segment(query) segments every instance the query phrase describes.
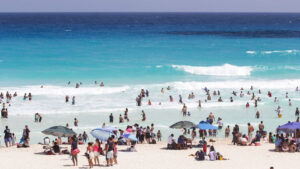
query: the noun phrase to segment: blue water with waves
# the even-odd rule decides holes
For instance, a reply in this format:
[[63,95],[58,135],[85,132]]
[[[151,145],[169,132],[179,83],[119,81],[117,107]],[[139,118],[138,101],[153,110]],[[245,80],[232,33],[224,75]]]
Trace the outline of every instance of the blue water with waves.
[[[0,13],[0,74],[1,78],[0,85],[26,85],[46,83],[53,84],[64,84],[68,81],[94,82],[94,80],[103,81],[112,85],[177,81],[224,79],[224,76],[211,76],[204,73],[196,74],[176,69],[171,65],[183,65],[207,67],[212,66],[221,66],[227,63],[236,66],[246,66],[253,67],[250,75],[237,78],[288,79],[297,78],[300,72],[300,14],[267,14],[261,13],[257,14],[239,13]],[[232,78],[228,76],[225,79]]]
[[[300,86],[300,14],[250,13],[0,13],[0,92],[17,92],[18,96],[12,99],[8,108],[9,119],[1,119],[0,130],[4,130],[7,124],[19,139],[25,124],[29,125],[32,132],[32,142],[36,143],[42,140],[41,130],[52,126],[69,124],[78,133],[100,127],[104,122],[108,123],[108,114],[113,113],[117,122],[118,116],[123,113],[126,107],[129,109],[130,122],[109,124],[123,129],[128,125],[136,123],[146,126],[154,123],[157,129],[161,130],[165,139],[171,133],[179,135],[181,131],[168,129],[170,125],[181,120],[187,120],[197,123],[207,117],[211,111],[218,117],[222,117],[225,126],[238,124],[243,132],[247,133],[247,122],[252,123],[256,129],[262,119],[268,131],[275,131],[277,126],[295,120],[294,110],[300,105],[300,92],[295,91],[296,86]],[[245,94],[253,84],[256,96],[263,99],[256,108],[250,94],[243,97],[231,95],[233,90],[239,92],[243,86]],[[224,103],[217,102],[219,96],[213,96],[211,101],[205,102],[206,98],[203,88],[208,87],[211,91],[220,90]],[[149,90],[150,96],[142,101],[142,107],[136,106],[135,99],[142,88]],[[191,113],[191,117],[182,117],[181,113],[182,105],[177,102],[179,93]],[[33,116],[38,111],[43,117],[42,124],[33,123]],[[76,96],[76,104],[65,103],[65,95]],[[23,100],[22,96],[30,91],[33,96],[33,101]],[[279,119],[275,110],[280,105],[283,110],[283,117]],[[145,110],[148,118],[145,122],[141,122],[141,110]],[[268,90],[281,101],[277,102],[267,96]],[[104,88],[94,84],[95,80],[106,83]],[[171,85],[172,90],[161,93],[161,89]],[[72,126],[75,116],[79,121],[79,127]],[[255,119],[256,110],[261,112],[261,119]],[[191,92],[195,92],[195,99],[187,99]],[[75,89],[75,83],[83,82],[82,87]],[[202,108],[198,108],[198,100],[202,100]],[[223,137],[224,129],[219,131],[219,137]],[[174,102],[169,101],[170,94],[174,97]],[[250,108],[245,108],[246,102],[250,102]],[[152,101],[152,106],[147,105],[148,99]],[[286,98],[285,92],[289,92],[289,98]],[[263,90],[261,94],[257,94],[259,89]],[[228,100],[233,96],[234,102]],[[290,107],[288,99],[293,103]],[[66,84],[71,80],[71,85]]]

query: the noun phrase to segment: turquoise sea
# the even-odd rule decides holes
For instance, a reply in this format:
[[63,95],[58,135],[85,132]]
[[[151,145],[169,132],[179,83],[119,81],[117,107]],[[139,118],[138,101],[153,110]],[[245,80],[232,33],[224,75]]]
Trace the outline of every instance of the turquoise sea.
[[[286,13],[0,13],[0,92],[17,92],[19,96],[12,99],[8,119],[1,119],[0,124],[1,131],[7,124],[19,137],[25,124],[31,128],[33,142],[41,141],[44,136],[39,131],[54,125],[64,125],[68,123],[72,126],[74,117],[79,118],[79,127],[74,129],[79,132],[101,126],[103,122],[108,123],[108,114],[113,113],[117,122],[118,114],[123,114],[125,107],[129,108],[130,123],[121,124],[115,123],[114,126],[124,126],[131,124],[138,123],[145,126],[154,123],[158,129],[162,130],[164,137],[173,132],[179,135],[180,131],[171,130],[167,127],[180,120],[189,120],[197,123],[206,118],[210,111],[217,117],[222,117],[225,125],[239,124],[246,132],[246,125],[249,121],[256,126],[262,119],[266,125],[266,129],[274,131],[277,126],[286,122],[295,120],[294,112],[300,101],[300,92],[295,92],[296,86],[300,86],[300,14]],[[242,86],[247,92],[253,84],[256,95],[259,88],[264,93],[257,95],[263,99],[255,109],[249,96],[241,97],[234,97],[234,103],[228,102],[233,90],[238,91]],[[204,103],[205,98],[204,87],[208,87],[211,91],[220,90],[224,103],[218,103],[216,95],[209,103]],[[150,91],[150,98],[144,99],[141,107],[136,106],[135,99],[142,88]],[[181,94],[191,113],[191,117],[183,118],[180,113],[182,106],[178,101],[178,94]],[[33,115],[37,112],[43,115],[43,124],[33,124]],[[76,96],[76,104],[73,106],[64,102],[65,95]],[[279,119],[274,111],[279,104],[283,110],[283,118]],[[22,96],[30,91],[33,96],[32,102],[24,101]],[[274,98],[268,98],[267,93],[270,89],[280,102],[274,103]],[[145,110],[147,117],[147,122],[141,123],[141,110]],[[288,107],[288,100],[284,97],[287,91],[294,105]],[[94,84],[95,79],[99,82],[104,82],[105,87],[101,88]],[[196,93],[196,98],[192,100],[186,99],[191,92]],[[261,119],[254,119],[256,110],[261,111]],[[169,86],[173,89],[162,94],[160,90]],[[198,99],[203,101],[203,108],[197,108]],[[75,83],[83,82],[82,87],[75,89]],[[169,95],[173,95],[174,103],[169,102]],[[246,102],[250,102],[251,108],[245,109]],[[148,99],[152,100],[152,106],[147,105]],[[220,131],[219,137],[224,136],[224,131]],[[66,85],[68,81],[72,81],[70,85]],[[44,84],[44,88],[39,87]]]

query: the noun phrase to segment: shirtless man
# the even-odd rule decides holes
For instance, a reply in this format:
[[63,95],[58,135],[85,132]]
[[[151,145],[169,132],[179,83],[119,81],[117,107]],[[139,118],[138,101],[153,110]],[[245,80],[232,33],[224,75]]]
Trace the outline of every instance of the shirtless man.
[[248,142],[251,142],[253,137],[254,128],[249,122],[248,124]]
[[262,120],[261,123],[259,125],[259,131],[262,136],[264,129],[264,125]]
[[187,108],[185,104],[184,105],[182,109],[183,116],[186,116],[187,112]]
[[215,119],[215,118],[212,112],[211,111],[208,117],[210,122],[210,124],[212,124]]

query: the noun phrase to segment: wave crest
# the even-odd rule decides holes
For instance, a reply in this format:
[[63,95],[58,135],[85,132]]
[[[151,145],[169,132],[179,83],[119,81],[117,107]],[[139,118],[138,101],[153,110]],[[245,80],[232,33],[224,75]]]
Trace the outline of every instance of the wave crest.
[[205,67],[197,66],[179,65],[172,65],[172,67],[178,69],[178,70],[182,70],[188,73],[199,75],[219,76],[247,76],[251,75],[251,70],[252,72],[253,68],[249,66],[237,66],[229,64],[225,64],[221,66],[211,66]]

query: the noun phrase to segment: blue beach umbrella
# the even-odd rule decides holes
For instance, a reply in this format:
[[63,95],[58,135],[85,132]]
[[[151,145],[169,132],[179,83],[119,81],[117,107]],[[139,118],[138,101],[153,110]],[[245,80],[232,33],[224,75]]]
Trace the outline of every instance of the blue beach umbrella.
[[115,136],[116,135],[112,133],[114,132],[108,130],[104,128],[95,128],[97,129],[93,129],[90,133],[92,136],[102,141],[104,141],[109,140],[107,139],[113,135]]
[[212,129],[215,130],[213,129],[218,129],[218,128],[212,125],[207,122],[203,121],[202,121],[198,124],[198,128],[202,130],[207,130]]
[[129,139],[133,141],[137,141],[137,140],[136,136],[133,135],[128,133],[129,134],[124,134],[121,136],[127,139]]

